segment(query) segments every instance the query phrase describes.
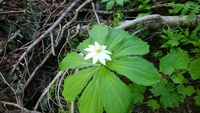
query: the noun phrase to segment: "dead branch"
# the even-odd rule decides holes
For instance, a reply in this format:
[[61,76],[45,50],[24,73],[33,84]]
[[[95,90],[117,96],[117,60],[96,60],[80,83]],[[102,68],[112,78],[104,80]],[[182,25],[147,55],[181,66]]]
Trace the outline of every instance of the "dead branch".
[[144,25],[142,26],[147,27],[151,29],[155,29],[162,28],[164,26],[174,27],[183,26],[188,26],[193,27],[191,26],[196,26],[198,22],[200,19],[200,15],[197,15],[194,19],[187,23],[185,23],[185,22],[187,18],[187,16],[181,16],[183,17],[177,16],[163,16],[156,14],[154,15],[152,15],[146,16],[132,20],[123,22],[122,24],[116,27],[116,29],[126,29],[130,27],[135,27],[139,25]]
[[45,88],[42,94],[38,100],[34,108],[35,111],[38,107],[38,106],[42,99],[46,94],[55,82],[59,77],[60,79],[60,76],[64,73],[60,71],[51,82],[48,86],[48,87]]
[[10,74],[14,74],[13,73],[16,69],[19,63],[24,59],[28,52],[29,54],[30,50],[32,50],[41,40],[45,38],[45,36],[55,29],[64,18],[66,14],[68,14],[72,9],[80,0],[75,0],[62,14],[55,22],[50,28],[49,28],[39,37],[29,46],[21,56],[18,61],[17,61],[13,67],[13,68],[10,73]]
[[[117,10],[117,12],[124,13],[130,13],[142,11],[145,9],[139,9],[139,10],[136,8],[131,8],[133,9],[123,10]],[[155,9],[159,8],[168,7],[172,4],[174,3],[166,3],[164,4],[157,4],[153,6],[151,6],[151,9]],[[110,15],[115,13],[116,11],[111,10],[111,11],[100,10],[96,10],[96,12],[97,14]],[[82,9],[82,11],[87,12],[93,12],[93,9]]]
[[[41,113],[37,111],[31,111],[17,104],[9,102],[2,101],[0,102],[7,105],[11,105],[16,107],[22,110],[20,111],[23,113]],[[14,111],[12,112],[16,112],[18,111]]]

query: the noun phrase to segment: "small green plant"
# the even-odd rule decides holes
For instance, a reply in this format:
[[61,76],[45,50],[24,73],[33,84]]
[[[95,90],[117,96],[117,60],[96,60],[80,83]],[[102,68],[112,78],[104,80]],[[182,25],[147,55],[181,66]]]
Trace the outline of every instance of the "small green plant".
[[[154,97],[159,97],[159,100],[162,105],[166,108],[170,108],[179,107],[179,104],[184,102],[184,100],[186,97],[187,96],[192,96],[193,93],[195,93],[195,90],[193,86],[189,86],[185,87],[183,84],[179,84],[177,87],[175,83],[165,80],[162,81],[152,86],[152,88],[150,90],[152,93]],[[152,103],[151,100],[152,101],[151,99],[150,101],[151,103],[147,104],[150,106],[154,109],[160,108],[158,107],[160,106],[156,100],[155,101],[154,99]]]
[[135,0],[140,3],[142,3],[136,8],[139,10],[147,10],[147,12],[145,13],[139,13],[137,17],[137,18],[149,15],[153,12],[151,12],[151,6],[150,8],[149,2],[152,0]]
[[186,21],[186,23],[190,21],[199,13],[200,13],[200,8],[199,4],[194,2],[188,1],[187,2],[183,4],[177,3],[179,4],[173,4],[169,5],[174,9],[169,10],[169,13],[174,14],[176,14],[180,12],[181,13],[180,15],[181,17],[187,14],[189,14],[189,15],[186,20],[185,23]]
[[200,90],[197,90],[197,94],[194,98],[196,102],[194,102],[198,105],[200,105]]
[[62,61],[60,65],[60,70],[64,71],[67,69],[79,69],[79,71],[70,76],[65,79],[64,84],[63,95],[66,100],[71,101],[75,101],[77,96],[81,95],[78,101],[78,108],[81,113],[102,113],[104,109],[108,113],[126,113],[130,112],[133,102],[138,102],[142,101],[142,96],[140,95],[141,99],[138,100],[134,99],[132,92],[142,93],[146,90],[136,85],[129,86],[133,88],[130,88],[116,76],[124,76],[131,80],[134,83],[141,85],[148,86],[156,83],[160,81],[161,77],[157,70],[153,65],[153,64],[142,58],[141,56],[149,52],[149,45],[145,42],[133,35],[129,35],[126,31],[107,27],[102,25],[95,25],[89,32],[89,38],[84,41],[77,47],[83,55],[81,57],[78,53],[74,52],[69,53]]
[[113,14],[113,17],[114,21],[112,21],[112,23],[114,26],[118,26],[122,21],[124,16],[123,13],[122,13],[117,12]]
[[[198,38],[199,36],[198,32],[200,29],[200,24],[199,22],[197,26],[191,33],[186,29],[184,29],[180,27],[179,28],[174,30],[169,28],[167,30],[165,29],[162,30],[164,34],[162,35],[161,36],[164,41],[161,42],[163,43],[161,47],[164,48],[166,48],[170,50],[171,51],[175,51],[177,49],[181,49],[182,46],[188,46],[188,45],[192,47],[191,48],[188,52],[200,54],[200,39]],[[192,44],[194,46],[191,46]]]
[[114,5],[116,3],[121,6],[124,6],[124,3],[130,2],[130,0],[102,0],[102,2],[107,2],[106,6],[106,10],[108,10],[112,9],[112,8]]

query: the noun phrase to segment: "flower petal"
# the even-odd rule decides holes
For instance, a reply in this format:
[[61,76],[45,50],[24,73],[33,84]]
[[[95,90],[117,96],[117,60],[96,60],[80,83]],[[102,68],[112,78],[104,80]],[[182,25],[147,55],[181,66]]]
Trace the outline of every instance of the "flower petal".
[[98,60],[99,59],[98,54],[94,54],[93,57],[93,64],[95,64]]
[[86,60],[92,58],[94,55],[94,53],[88,53],[85,57],[84,59]]
[[95,43],[95,47],[100,47],[100,45],[96,40]]
[[102,57],[100,56],[99,60],[103,65],[107,64],[105,63],[105,59],[102,55]]
[[103,45],[100,47],[104,49],[103,50],[107,49],[105,48],[107,47]]
[[109,55],[105,54],[104,55],[104,59],[111,60],[111,57]]
[[106,50],[102,51],[104,54],[112,54],[110,51]]

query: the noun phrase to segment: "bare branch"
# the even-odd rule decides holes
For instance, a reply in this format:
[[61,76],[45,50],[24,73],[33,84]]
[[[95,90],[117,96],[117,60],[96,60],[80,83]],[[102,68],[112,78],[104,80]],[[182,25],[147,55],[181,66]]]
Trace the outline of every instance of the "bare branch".
[[33,49],[32,48],[36,46],[41,40],[45,38],[45,36],[51,32],[56,26],[57,28],[57,24],[58,26],[59,24],[63,19],[68,12],[72,10],[72,8],[81,0],[74,0],[76,1],[72,3],[64,12],[63,14],[62,12],[62,14],[51,27],[44,32],[44,34],[43,34],[34,41],[26,50],[21,56],[14,66],[10,73],[10,74],[14,74],[13,73],[17,67],[18,65],[24,58],[27,54],[27,53],[31,52],[29,51]]
[[130,27],[135,27],[139,25],[142,25],[149,28],[154,29],[162,28],[164,26],[176,27],[179,26],[196,26],[198,22],[200,19],[200,15],[197,15],[194,19],[187,23],[185,23],[185,21],[187,18],[187,16],[179,17],[181,16],[163,16],[156,14],[154,15],[150,15],[139,18],[132,20],[123,22],[122,24],[116,27],[116,29],[126,29]]

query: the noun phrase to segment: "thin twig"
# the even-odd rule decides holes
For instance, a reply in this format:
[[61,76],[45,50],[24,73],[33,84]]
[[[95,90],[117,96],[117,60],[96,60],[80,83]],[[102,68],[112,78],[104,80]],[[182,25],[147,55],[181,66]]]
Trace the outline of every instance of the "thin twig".
[[57,79],[61,77],[60,76],[64,73],[60,71],[59,73],[58,71],[58,73],[48,86],[46,87],[38,100],[34,108],[35,111],[38,107],[38,106],[42,99],[50,89]]
[[29,110],[15,103],[8,102],[2,101],[1,102],[1,103],[14,106],[19,108],[23,111],[22,112],[26,111],[27,113]]
[[[16,97],[16,92],[12,86],[10,86],[10,85],[5,79],[2,73],[0,71],[0,75],[3,80],[4,83],[9,86],[15,95]],[[16,101],[18,102],[17,98]]]
[[93,11],[97,20],[98,24],[100,24],[100,21],[95,9],[94,3],[92,1],[92,5]]
[[[37,111],[32,111],[25,108],[17,104],[9,102],[3,101],[0,102],[7,105],[11,105],[17,107],[21,109],[21,113],[42,113]],[[10,113],[10,112],[9,111],[9,113]]]
[[54,33],[50,32],[51,44],[52,55],[55,56],[56,56],[55,51],[55,49],[54,46],[55,48],[54,43],[53,34]]
[[8,42],[12,41],[13,40],[18,36],[22,34],[19,33],[22,31],[18,30],[14,33],[14,35],[10,37],[9,36]]
[[26,82],[24,86],[24,89],[26,89],[29,84],[35,75],[35,74],[40,68],[40,66],[41,68],[50,56],[52,53],[52,51],[50,51],[42,61],[35,69],[30,76]]
[[61,24],[60,23],[65,17],[68,12],[72,10],[72,8],[81,0],[74,0],[76,1],[72,3],[64,12],[65,13],[61,13],[63,14],[57,19],[53,25],[44,32],[44,34],[43,34],[34,41],[25,51],[21,56],[14,66],[10,73],[10,74],[14,74],[13,73],[16,69],[18,65],[30,51],[31,50],[43,39],[44,39],[47,34],[48,34],[57,27],[57,25]]

